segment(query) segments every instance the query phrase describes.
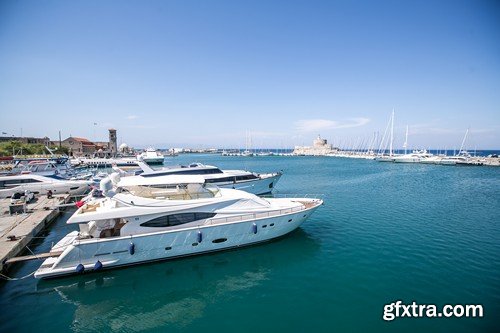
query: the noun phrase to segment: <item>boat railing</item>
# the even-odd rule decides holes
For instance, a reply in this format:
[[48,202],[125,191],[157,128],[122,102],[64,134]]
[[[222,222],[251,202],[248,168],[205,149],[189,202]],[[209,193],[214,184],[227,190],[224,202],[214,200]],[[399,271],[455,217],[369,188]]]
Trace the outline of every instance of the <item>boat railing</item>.
[[292,213],[304,210],[305,209],[304,205],[299,207],[296,207],[272,211],[241,215],[235,216],[216,218],[209,219],[203,224],[207,225],[220,224],[233,222],[237,222],[249,220],[255,220],[255,219],[271,217],[289,214]]
[[320,204],[321,200],[312,201],[304,202],[297,200],[299,202],[303,205],[289,208],[282,209],[256,213],[225,217],[207,219],[204,224],[205,225],[221,224],[234,222],[238,222],[250,220],[254,220],[262,218],[274,217],[286,215],[306,210],[312,207]]
[[300,199],[298,198],[317,199],[323,199],[325,195],[326,194],[318,193],[309,193],[305,194],[301,193],[285,193],[278,192],[270,194],[260,196],[263,198],[287,198],[287,199],[291,198],[295,198]]

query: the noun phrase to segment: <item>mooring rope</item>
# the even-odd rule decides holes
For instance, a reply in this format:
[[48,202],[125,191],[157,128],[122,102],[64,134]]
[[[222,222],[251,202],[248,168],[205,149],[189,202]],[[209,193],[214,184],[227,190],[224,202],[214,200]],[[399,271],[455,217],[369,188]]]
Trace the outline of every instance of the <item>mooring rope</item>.
[[36,270],[22,277],[16,278],[9,277],[5,275],[0,273],[0,278],[5,279],[3,280],[14,281],[22,280],[31,276],[36,272]]

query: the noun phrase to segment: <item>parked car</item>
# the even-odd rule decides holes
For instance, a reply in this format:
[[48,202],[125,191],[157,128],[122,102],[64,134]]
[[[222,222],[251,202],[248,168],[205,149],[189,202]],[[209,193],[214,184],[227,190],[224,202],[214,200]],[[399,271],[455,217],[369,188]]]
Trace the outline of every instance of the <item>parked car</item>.
[[28,190],[25,190],[23,194],[23,192],[16,192],[11,198],[11,204],[28,203],[34,200],[34,193]]

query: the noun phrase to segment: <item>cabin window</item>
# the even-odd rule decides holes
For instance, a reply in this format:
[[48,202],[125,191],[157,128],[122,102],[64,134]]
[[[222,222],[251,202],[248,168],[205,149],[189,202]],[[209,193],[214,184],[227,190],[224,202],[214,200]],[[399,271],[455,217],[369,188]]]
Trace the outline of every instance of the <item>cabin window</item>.
[[7,179],[9,180],[0,181],[0,188],[8,188],[13,187],[19,185],[23,183],[31,183],[40,182],[39,180],[31,179]]
[[179,225],[196,221],[211,218],[217,214],[213,213],[197,212],[195,213],[183,213],[161,216],[143,223],[139,226],[148,227],[167,227]]
[[156,218],[141,224],[140,226],[149,227],[169,227],[168,216],[162,216],[157,218]]
[[249,180],[257,179],[258,177],[252,174],[248,175],[238,176],[235,177],[236,181]]
[[32,179],[23,179],[19,182],[24,183],[36,183],[41,182],[40,180]]
[[226,177],[222,178],[218,178],[210,179],[206,179],[205,183],[212,183],[229,182],[233,182],[235,181],[235,177]]
[[0,183],[1,187],[3,187],[9,185],[17,185],[27,183],[36,183],[41,182],[41,181],[34,179],[28,178],[26,179],[9,179],[5,180]]
[[178,225],[188,223],[196,220],[195,213],[183,213],[181,214],[170,215],[168,218],[170,227],[171,226]]

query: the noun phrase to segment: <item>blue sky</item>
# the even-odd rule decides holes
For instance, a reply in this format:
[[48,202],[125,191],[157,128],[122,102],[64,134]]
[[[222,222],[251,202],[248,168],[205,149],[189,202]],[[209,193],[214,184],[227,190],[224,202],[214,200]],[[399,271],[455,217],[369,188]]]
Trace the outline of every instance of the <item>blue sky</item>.
[[500,149],[500,3],[496,1],[192,1],[38,1],[0,1],[0,131],[14,135],[43,136],[57,138],[60,129],[64,138],[71,134],[95,140],[106,140],[108,127],[117,128],[119,140],[133,146],[243,147],[246,134],[250,130],[254,147],[285,147],[311,143],[318,133],[337,145],[350,145],[369,140],[376,131],[383,133],[392,109],[396,111],[395,146],[403,145],[405,128],[409,125],[409,147],[458,148],[466,129],[470,127],[469,149]]

